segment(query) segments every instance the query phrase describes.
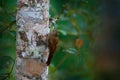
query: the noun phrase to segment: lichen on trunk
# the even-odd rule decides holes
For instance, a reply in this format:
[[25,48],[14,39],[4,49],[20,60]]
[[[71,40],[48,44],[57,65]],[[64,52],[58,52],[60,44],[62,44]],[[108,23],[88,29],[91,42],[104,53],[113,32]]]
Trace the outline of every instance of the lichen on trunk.
[[15,74],[15,80],[47,80],[48,69],[46,63],[49,54],[48,43],[48,35],[50,31],[49,26],[49,0],[18,0],[18,9],[16,18],[17,24],[17,33],[16,42],[17,40],[16,47],[16,53],[17,53],[16,57]]

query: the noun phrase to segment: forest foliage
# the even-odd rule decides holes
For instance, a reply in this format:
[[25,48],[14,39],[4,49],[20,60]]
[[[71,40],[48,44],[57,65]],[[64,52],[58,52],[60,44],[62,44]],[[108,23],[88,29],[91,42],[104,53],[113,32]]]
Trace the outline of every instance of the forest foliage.
[[[99,23],[98,10],[98,3],[95,1],[97,0],[51,0],[50,3],[50,18],[60,17],[55,26],[58,30],[59,34],[59,42],[58,47],[54,54],[51,64],[49,67],[49,76],[50,80],[93,80],[94,75],[93,72],[93,63],[94,57],[92,53],[92,48],[94,45],[94,34],[93,36],[94,30]],[[17,1],[15,0],[0,0],[0,80],[14,80],[14,74],[13,67],[15,62],[16,46],[16,23],[15,19],[16,19],[17,6]]]

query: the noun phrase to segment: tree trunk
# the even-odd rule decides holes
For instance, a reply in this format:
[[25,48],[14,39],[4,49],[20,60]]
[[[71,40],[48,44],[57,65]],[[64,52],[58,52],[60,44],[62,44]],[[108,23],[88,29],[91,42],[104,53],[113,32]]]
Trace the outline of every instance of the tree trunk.
[[46,64],[49,53],[48,44],[48,35],[50,31],[49,28],[49,0],[18,0],[18,8],[16,20],[17,22],[17,36],[16,41],[17,41],[16,45],[17,51],[16,57],[15,74],[15,80],[47,80],[48,70],[48,68]]

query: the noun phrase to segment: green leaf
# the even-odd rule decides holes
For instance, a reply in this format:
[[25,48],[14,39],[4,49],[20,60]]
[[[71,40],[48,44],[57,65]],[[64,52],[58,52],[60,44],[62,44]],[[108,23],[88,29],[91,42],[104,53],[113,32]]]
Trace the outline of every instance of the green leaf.
[[15,31],[6,31],[13,37],[15,37],[16,33]]
[[71,54],[76,54],[78,51],[74,48],[70,48],[64,51]]
[[14,62],[14,60],[9,56],[3,56],[1,57],[0,58],[0,76],[2,74],[9,73],[10,70]]
[[60,33],[66,36],[67,34],[68,33],[64,30],[59,30]]
[[54,72],[56,68],[55,67],[53,64],[50,64],[49,69],[50,72]]

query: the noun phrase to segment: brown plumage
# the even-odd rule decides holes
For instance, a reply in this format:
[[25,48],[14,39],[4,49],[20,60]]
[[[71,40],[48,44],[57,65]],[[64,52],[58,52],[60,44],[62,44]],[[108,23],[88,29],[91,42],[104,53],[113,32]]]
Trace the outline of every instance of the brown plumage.
[[46,64],[49,65],[53,56],[54,53],[57,47],[58,41],[58,31],[55,29],[54,28],[53,33],[52,31],[49,35],[48,43],[49,51],[49,56],[47,61]]

